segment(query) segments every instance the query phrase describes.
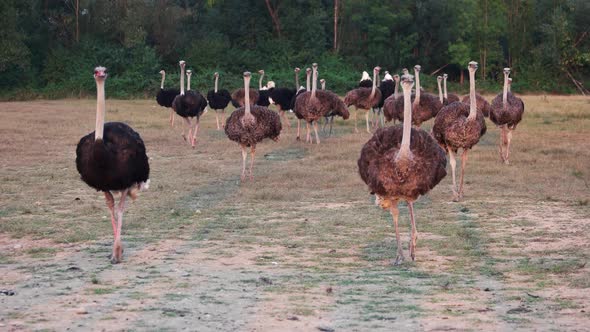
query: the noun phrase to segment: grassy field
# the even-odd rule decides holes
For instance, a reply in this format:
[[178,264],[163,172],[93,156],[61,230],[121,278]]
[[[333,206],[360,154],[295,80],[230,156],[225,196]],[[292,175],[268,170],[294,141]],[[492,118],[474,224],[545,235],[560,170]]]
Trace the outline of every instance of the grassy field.
[[[376,207],[357,171],[356,160],[368,134],[353,134],[353,121],[338,122],[335,136],[325,138],[319,146],[294,141],[294,131],[283,134],[279,143],[268,141],[258,146],[253,182],[239,183],[241,156],[239,147],[216,129],[213,113],[204,115],[197,149],[192,149],[181,139],[180,130],[167,125],[168,112],[149,100],[124,101],[107,100],[107,121],[126,121],[142,135],[148,150],[151,167],[151,187],[128,207],[123,227],[124,263],[112,266],[107,257],[111,253],[112,233],[104,198],[81,182],[75,167],[75,147],[80,137],[94,129],[95,100],[71,100],[0,103],[0,330],[90,330],[311,331],[472,330],[587,330],[590,326],[590,135],[590,99],[581,97],[525,96],[526,113],[514,136],[510,165],[501,165],[497,151],[498,130],[488,121],[488,132],[471,153],[466,172],[465,201],[453,203],[450,173],[433,191],[415,204],[419,236],[416,262],[392,267],[396,245],[390,214]],[[410,222],[405,204],[401,208],[402,241],[407,249]],[[431,120],[423,127],[430,131]]]

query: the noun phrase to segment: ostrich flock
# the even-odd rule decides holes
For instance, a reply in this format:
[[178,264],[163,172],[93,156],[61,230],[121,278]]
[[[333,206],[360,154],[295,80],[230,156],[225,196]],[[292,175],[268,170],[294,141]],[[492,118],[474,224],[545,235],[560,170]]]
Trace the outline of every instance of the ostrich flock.
[[[264,70],[257,71],[260,76],[258,89],[250,88],[251,72],[243,72],[244,87],[230,92],[219,88],[219,73],[214,73],[214,88],[204,95],[190,87],[191,71],[185,69],[186,61],[180,61],[180,89],[164,89],[165,71],[160,71],[162,81],[156,100],[159,105],[170,108],[170,125],[174,126],[175,115],[180,116],[186,124],[181,135],[194,149],[196,145],[200,119],[208,108],[215,111],[217,130],[223,129],[230,140],[238,143],[242,153],[241,181],[245,181],[248,147],[251,155],[248,176],[251,181],[256,145],[267,138],[277,141],[284,130],[288,133],[291,127],[288,113],[293,112],[297,120],[296,140],[300,140],[302,119],[306,125],[306,143],[313,143],[312,126],[316,143],[320,144],[317,124],[324,118],[324,127],[329,124],[331,133],[334,116],[349,119],[349,107],[354,105],[355,132],[358,132],[357,113],[365,113],[366,131],[373,136],[363,145],[357,162],[360,176],[375,197],[375,204],[390,211],[393,218],[398,248],[395,266],[404,261],[398,225],[400,199],[407,202],[411,222],[410,257],[415,260],[417,232],[414,214],[413,202],[433,189],[446,175],[447,154],[451,168],[453,183],[453,201],[460,201],[463,197],[464,174],[468,152],[486,132],[486,116],[501,130],[498,148],[501,162],[508,165],[512,133],[522,118],[524,107],[522,100],[510,92],[510,68],[505,68],[503,90],[490,103],[475,91],[475,74],[478,67],[476,62],[469,62],[469,94],[463,97],[447,92],[446,86],[447,74],[437,77],[438,95],[425,92],[420,85],[420,65],[414,66],[414,75],[404,68],[401,75],[385,72],[384,79],[379,80],[380,66],[374,67],[372,78],[364,71],[358,87],[346,93],[343,99],[325,88],[325,80],[319,80],[322,88],[318,89],[318,64],[306,69],[306,86],[299,86],[299,68],[294,68],[295,88],[277,87],[272,80],[263,85]],[[94,74],[97,90],[96,130],[81,138],[76,148],[76,165],[83,181],[91,187],[104,193],[110,213],[114,236],[111,263],[119,263],[122,259],[121,231],[127,196],[135,199],[139,191],[149,187],[149,166],[144,143],[139,134],[126,124],[119,122],[105,122],[105,95],[106,67],[95,67]],[[461,172],[458,186],[456,179],[456,154],[461,150]],[[421,124],[434,118],[431,133],[420,128]],[[225,111],[230,102],[237,108],[226,120]],[[120,194],[119,203],[115,203],[114,194]],[[269,109],[270,104],[275,105],[278,112]],[[384,122],[393,122],[394,126],[385,126]],[[373,112],[373,119],[369,120],[369,112]]]

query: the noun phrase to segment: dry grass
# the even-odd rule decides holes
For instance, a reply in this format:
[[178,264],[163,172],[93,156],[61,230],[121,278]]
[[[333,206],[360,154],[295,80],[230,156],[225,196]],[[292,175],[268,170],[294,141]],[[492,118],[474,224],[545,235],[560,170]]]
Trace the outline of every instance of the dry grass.
[[[515,134],[510,166],[500,165],[496,147],[499,131],[488,122],[488,133],[470,155],[466,176],[465,202],[451,203],[450,176],[417,203],[418,261],[395,269],[389,265],[396,247],[389,215],[376,207],[357,174],[356,159],[368,134],[352,134],[353,121],[338,123],[335,137],[324,139],[318,147],[294,141],[294,129],[277,143],[265,142],[258,147],[254,182],[239,183],[240,149],[214,128],[214,114],[205,114],[197,149],[193,150],[181,140],[179,129],[167,127],[167,113],[150,101],[107,101],[107,121],[125,121],[142,134],[150,157],[152,185],[126,213],[123,239],[127,246],[123,265],[111,266],[108,259],[111,232],[103,197],[82,184],[74,166],[75,147],[79,138],[93,129],[95,101],[91,100],[42,101],[0,104],[0,165],[0,259],[1,289],[14,289],[18,295],[0,297],[0,326],[12,329],[85,329],[177,329],[198,320],[206,330],[312,330],[323,325],[341,330],[391,330],[392,326],[423,330],[460,329],[583,329],[590,325],[588,312],[590,207],[588,203],[590,190],[590,100],[581,97],[525,96],[526,114]],[[402,206],[402,230],[407,230],[407,210]]]

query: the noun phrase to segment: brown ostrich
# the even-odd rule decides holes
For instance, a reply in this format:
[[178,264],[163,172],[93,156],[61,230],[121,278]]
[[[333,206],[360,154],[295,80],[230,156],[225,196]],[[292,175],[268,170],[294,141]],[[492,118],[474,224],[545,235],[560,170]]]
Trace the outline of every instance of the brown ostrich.
[[509,158],[510,144],[513,131],[521,120],[524,112],[524,102],[509,91],[510,83],[510,78],[508,77],[510,73],[510,68],[504,68],[504,84],[503,93],[496,96],[492,101],[489,117],[492,122],[501,129],[501,135],[499,145],[499,152],[501,160],[506,164],[509,164]]
[[[477,144],[486,131],[485,119],[481,111],[477,109],[475,99],[475,73],[477,69],[477,62],[470,62],[468,67],[470,78],[470,103],[466,104],[463,102],[455,102],[442,108],[439,112],[436,118],[432,129],[433,135],[440,145],[448,151],[452,170],[454,201],[459,201],[463,196],[464,173],[467,160],[467,154],[470,149]],[[456,164],[455,155],[460,147],[463,151],[461,157],[461,164],[460,185],[458,191],[456,184]]]
[[380,70],[380,67],[375,67],[373,71],[373,83],[371,88],[363,87],[357,88],[348,92],[345,96],[344,103],[347,107],[354,105],[356,109],[354,117],[355,121],[355,132],[358,133],[357,122],[357,114],[360,110],[365,112],[366,124],[366,129],[368,133],[370,133],[369,120],[369,110],[378,105],[381,99],[381,91],[376,86],[377,76]]
[[443,103],[445,106],[456,101],[460,101],[460,100],[459,96],[453,93],[447,93],[447,86],[446,81],[447,83],[448,74],[444,73],[446,74],[443,74],[443,87],[444,101]]
[[312,89],[299,95],[296,100],[294,110],[297,116],[305,120],[307,129],[306,142],[313,143],[310,132],[310,125],[313,125],[317,144],[320,144],[317,121],[321,118],[328,114],[332,114],[341,116],[345,119],[348,119],[349,115],[348,109],[339,97],[334,93],[328,90],[317,90],[317,63],[313,63]]
[[376,196],[376,203],[384,209],[388,209],[392,215],[395,227],[397,246],[397,255],[394,264],[398,265],[402,263],[404,258],[398,225],[399,214],[398,205],[399,200],[406,200],[409,209],[411,225],[411,241],[409,246],[410,256],[415,261],[417,231],[414,216],[413,203],[420,195],[424,195],[437,185],[446,175],[446,159],[445,152],[427,132],[418,128],[413,129],[411,122],[411,92],[413,80],[411,75],[403,75],[402,79],[403,97],[406,101],[404,108],[405,113],[403,126],[400,125],[378,129],[370,140],[363,146],[358,162],[359,172],[362,179]]
[[[281,130],[281,122],[278,114],[265,107],[252,105],[249,93],[244,96],[244,106],[233,112],[227,120],[225,128],[225,132],[229,139],[238,143],[241,147],[243,160],[242,167],[241,179],[244,180],[245,176],[247,152],[247,147],[250,147],[251,158],[249,172],[250,180],[254,180],[252,171],[255,155],[256,144],[262,141],[263,139],[268,138],[278,141]],[[249,90],[251,72],[244,72],[244,91]]]
[[[419,75],[422,66],[416,65],[414,68],[416,80],[416,84],[415,93],[412,99],[412,103],[413,107],[412,112],[412,123],[419,128],[423,122],[435,117],[438,112],[442,107],[442,104],[436,96],[429,93],[426,93],[421,90]],[[393,111],[389,110],[389,118],[403,121],[404,111],[404,98],[396,98],[393,107]]]

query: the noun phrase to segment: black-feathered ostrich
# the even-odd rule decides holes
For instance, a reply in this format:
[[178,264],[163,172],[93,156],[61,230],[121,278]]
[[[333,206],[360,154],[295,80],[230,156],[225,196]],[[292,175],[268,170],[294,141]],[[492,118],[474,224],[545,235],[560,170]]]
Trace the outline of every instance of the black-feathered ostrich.
[[166,74],[164,70],[162,70],[159,72],[162,76],[161,81],[161,86],[156,98],[157,103],[161,106],[165,107],[170,108],[170,124],[172,128],[174,121],[174,112],[172,108],[172,103],[174,99],[180,92],[178,89],[164,89],[165,76]]
[[262,82],[265,74],[265,70],[259,70],[258,72],[260,75],[259,81],[258,98],[255,104],[259,106],[262,106],[267,107],[271,104],[269,99],[271,90],[274,86],[270,88],[266,85],[263,86]]
[[[381,98],[379,103],[376,108],[373,108],[373,128],[377,128],[379,126],[383,127],[384,123],[382,116],[382,113],[385,101],[389,97],[394,94],[397,83],[394,82],[394,79],[390,73],[386,70],[384,78],[380,83],[379,87],[378,87],[381,92]],[[377,118],[375,116],[375,109],[376,111]]]
[[393,79],[395,82],[394,93],[388,97],[384,101],[383,108],[383,112],[386,123],[387,122],[393,121],[394,125],[397,119],[395,115],[395,105],[396,99],[400,97],[399,91],[400,77],[398,74],[394,74]]
[[[196,139],[198,133],[200,117],[203,113],[207,105],[206,99],[196,90],[190,90],[190,82],[191,72],[189,71],[187,78],[187,90],[185,93],[184,88],[185,62],[181,60],[179,64],[181,68],[181,93],[173,100],[173,108],[175,112],[185,120],[188,130],[188,137],[184,137],[184,128],[182,134],[183,138],[189,142],[193,148],[195,147]],[[192,119],[196,117],[196,122],[193,129]]]
[[294,112],[303,118],[306,122],[307,131],[306,142],[313,143],[310,132],[310,125],[313,125],[316,138],[316,143],[320,144],[317,121],[329,112],[342,116],[344,119],[348,119],[349,115],[348,109],[339,97],[333,92],[327,90],[317,91],[317,70],[318,66],[315,62],[312,66],[313,70],[312,85],[312,90],[302,93],[296,100]]
[[[228,90],[224,89],[218,89],[219,72],[214,72],[214,89],[208,91],[207,96],[207,100],[210,108],[215,111],[217,130],[218,130],[225,125],[225,109],[231,100],[231,96]],[[221,113],[221,125],[220,127],[219,114],[219,110]]]
[[279,114],[283,121],[286,126],[287,131],[289,131],[291,126],[288,118],[286,112],[292,109],[292,102],[297,92],[298,76],[297,71],[295,75],[295,80],[296,88],[294,89],[283,87],[275,87],[270,90],[270,102],[276,106],[278,110]]
[[366,129],[368,133],[370,133],[369,120],[369,110],[376,106],[380,102],[381,98],[381,93],[379,89],[377,89],[376,84],[377,76],[380,70],[380,67],[375,67],[373,71],[373,80],[371,88],[361,87],[350,91],[345,95],[344,102],[347,107],[354,105],[356,109],[354,118],[355,120],[355,132],[359,133],[358,132],[357,123],[357,114],[360,110],[365,112],[366,124]]
[[[245,180],[245,175],[247,152],[247,148],[250,147],[251,158],[249,172],[250,180],[254,180],[252,171],[255,155],[256,144],[262,141],[263,139],[268,138],[278,141],[281,130],[281,122],[278,114],[262,106],[251,105],[248,93],[245,96],[245,106],[240,108],[233,112],[227,120],[225,128],[225,132],[229,139],[238,143],[241,147],[243,160],[242,167],[241,179]],[[245,91],[249,89],[250,80],[251,76],[250,72],[243,72]]]
[[489,117],[492,122],[501,129],[501,133],[499,145],[499,152],[501,160],[506,164],[509,164],[509,156],[512,133],[522,118],[524,111],[524,104],[522,100],[514,95],[509,90],[511,79],[508,77],[510,73],[510,68],[504,68],[504,82],[503,93],[496,96],[492,101]]
[[443,76],[443,105],[445,106],[452,103],[456,101],[460,101],[460,100],[459,96],[453,93],[448,93],[447,90],[447,84],[448,74],[444,73]]
[[[103,192],[110,212],[114,238],[111,260],[113,264],[121,262],[123,251],[121,240],[122,225],[127,196],[136,199],[138,191],[149,188],[149,164],[144,143],[139,134],[126,124],[119,122],[112,122],[104,123],[105,113],[105,93],[106,67],[96,67],[94,73],[97,89],[97,106],[95,131],[81,138],[76,148],[76,166],[82,180],[92,188]],[[119,202],[116,206],[113,193],[120,193],[121,197]]]
[[[412,123],[418,127],[424,122],[435,117],[438,112],[442,107],[442,104],[435,95],[429,93],[423,92],[421,88],[419,74],[421,70],[421,66],[417,64],[414,68],[416,83],[415,93],[412,97]],[[386,113],[386,119],[394,118],[400,121],[403,121],[404,111],[403,113],[404,105],[404,98],[399,98],[395,100],[393,112],[389,109]]]
[[359,82],[358,87],[360,87],[371,88],[373,84],[373,81],[369,75],[367,71],[363,71],[361,78]]
[[[470,81],[470,92],[469,105],[462,102],[454,102],[442,108],[436,116],[432,130],[433,136],[448,153],[450,158],[450,164],[452,169],[453,187],[453,200],[458,201],[462,199],[463,195],[464,172],[467,160],[467,154],[470,149],[477,144],[486,131],[486,126],[484,117],[481,111],[477,109],[475,93],[475,73],[477,69],[477,62],[470,62],[468,66]],[[463,149],[461,157],[461,167],[460,184],[458,190],[457,189],[455,172],[456,166],[455,154],[458,153],[458,149]]]
[[437,185],[446,175],[446,159],[444,151],[428,133],[420,129],[413,129],[411,121],[412,116],[411,95],[413,80],[410,75],[403,75],[402,80],[403,95],[405,99],[404,108],[405,112],[403,126],[400,125],[378,129],[370,140],[363,146],[358,162],[359,172],[362,179],[368,186],[372,194],[376,194],[376,203],[384,209],[388,209],[392,215],[396,234],[397,248],[397,256],[393,264],[397,265],[403,262],[404,258],[398,225],[399,212],[398,207],[398,202],[403,199],[407,202],[410,215],[411,227],[411,241],[409,247],[411,259],[415,261],[417,236],[417,232],[414,214],[413,203],[420,195],[424,195]]

